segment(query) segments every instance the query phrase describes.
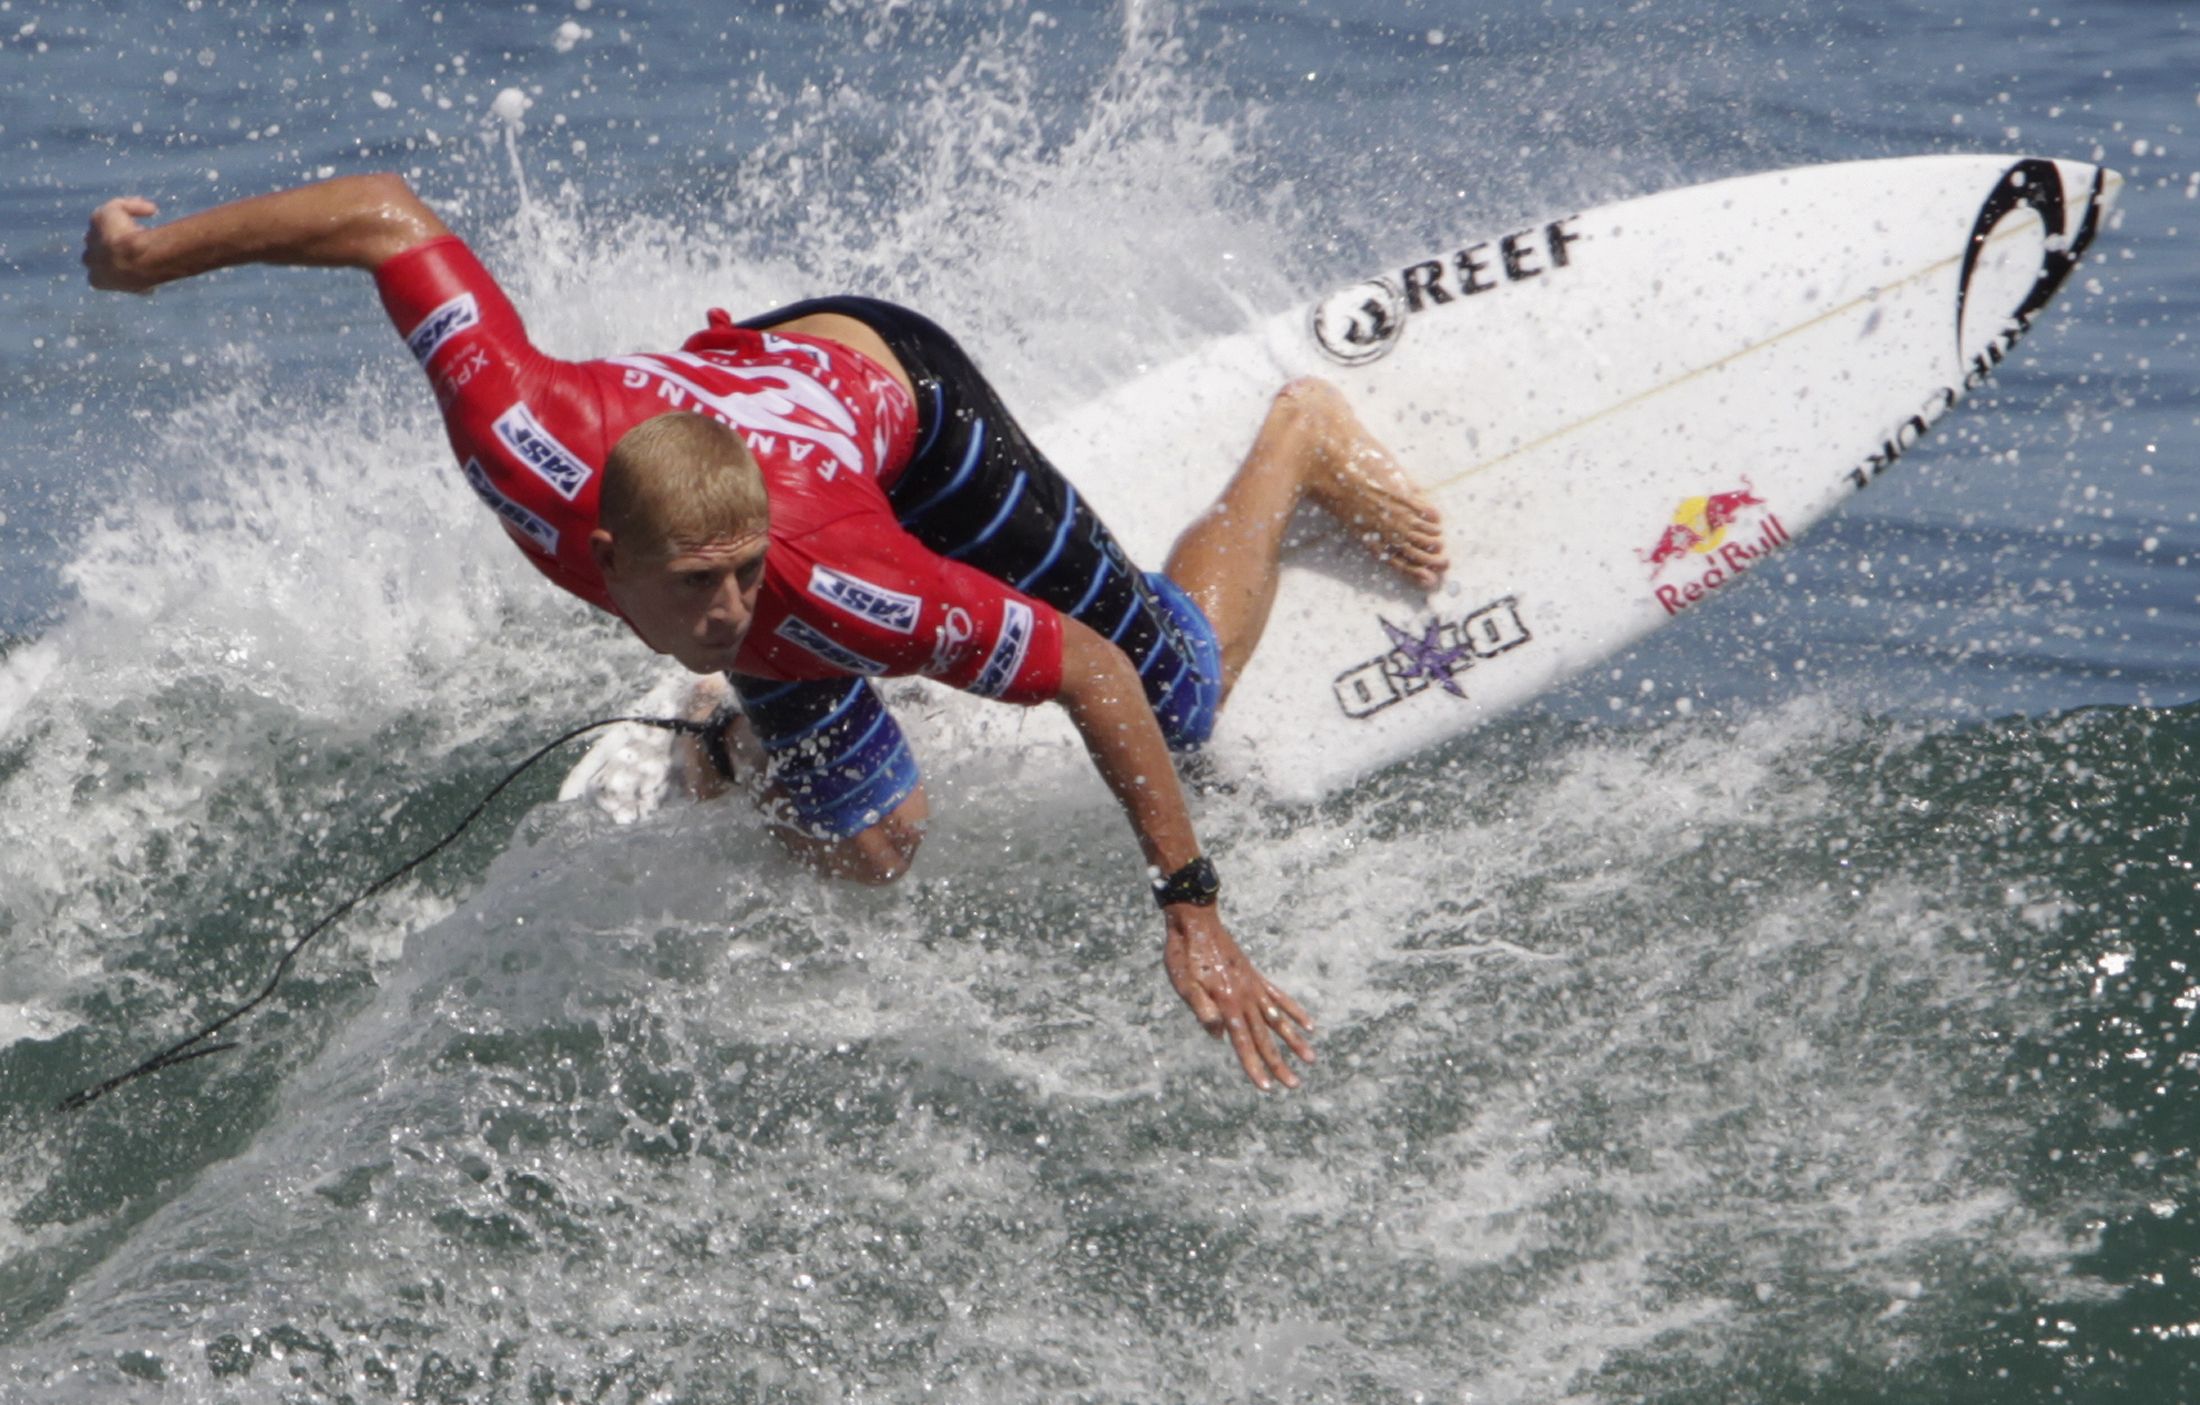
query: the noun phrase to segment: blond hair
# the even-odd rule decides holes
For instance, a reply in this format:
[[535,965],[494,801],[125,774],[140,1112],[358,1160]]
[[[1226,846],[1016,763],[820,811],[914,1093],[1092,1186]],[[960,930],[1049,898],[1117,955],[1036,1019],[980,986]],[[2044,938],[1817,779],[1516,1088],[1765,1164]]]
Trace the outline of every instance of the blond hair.
[[632,550],[674,552],[726,538],[747,535],[768,525],[769,508],[760,470],[738,432],[702,414],[677,410],[654,416],[624,433],[605,462],[598,507],[599,525]]

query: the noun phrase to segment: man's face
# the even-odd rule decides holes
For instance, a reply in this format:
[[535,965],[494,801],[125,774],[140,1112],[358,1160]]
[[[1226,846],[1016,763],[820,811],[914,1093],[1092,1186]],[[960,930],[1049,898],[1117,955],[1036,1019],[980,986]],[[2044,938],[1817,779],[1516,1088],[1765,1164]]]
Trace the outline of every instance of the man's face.
[[631,552],[600,530],[592,541],[612,599],[648,645],[698,674],[730,670],[752,622],[768,549],[768,530],[760,528],[746,534],[650,552]]

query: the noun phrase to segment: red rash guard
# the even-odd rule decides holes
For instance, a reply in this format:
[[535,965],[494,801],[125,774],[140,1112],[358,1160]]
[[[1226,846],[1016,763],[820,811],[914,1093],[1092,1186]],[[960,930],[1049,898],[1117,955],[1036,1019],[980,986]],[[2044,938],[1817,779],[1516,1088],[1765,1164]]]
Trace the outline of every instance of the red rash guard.
[[1052,699],[1061,682],[1062,628],[1056,611],[981,572],[935,555],[897,524],[885,492],[912,452],[917,416],[907,393],[880,365],[832,341],[739,328],[718,310],[681,351],[573,363],[548,357],[532,345],[514,308],[469,249],[453,236],[405,250],[376,270],[377,285],[389,316],[430,378],[464,476],[532,562],[557,584],[600,608],[617,613],[590,554],[601,468],[620,436],[646,419],[674,409],[705,413],[740,432],[761,468],[771,508],[770,545],[755,614],[735,671],[779,681],[921,673],[966,690],[1025,704]]

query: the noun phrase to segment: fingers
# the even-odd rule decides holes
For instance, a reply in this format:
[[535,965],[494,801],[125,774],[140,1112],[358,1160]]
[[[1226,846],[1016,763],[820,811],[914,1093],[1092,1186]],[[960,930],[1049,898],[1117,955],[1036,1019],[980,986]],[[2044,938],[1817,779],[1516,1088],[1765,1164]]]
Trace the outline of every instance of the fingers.
[[[1260,1017],[1251,1026],[1253,1044],[1268,1072],[1290,1089],[1296,1090],[1300,1085],[1300,1080],[1285,1058],[1264,1009],[1255,1013]],[[1266,1091],[1270,1084],[1263,1078],[1255,1078],[1256,1084]]]
[[99,206],[92,215],[91,222],[94,231],[103,237],[109,237],[118,232],[134,227],[136,221],[152,217],[159,212],[155,203],[142,197],[131,196],[112,199]]
[[1316,1057],[1308,1036],[1314,1021],[1298,1003],[1259,973],[1220,929],[1195,935],[1174,927],[1164,955],[1164,964],[1173,986],[1211,1036],[1226,1038],[1247,1078],[1265,1092],[1277,1081],[1294,1090],[1302,1085],[1290,1057],[1310,1065]]
[[1292,997],[1271,983],[1263,981],[1269,1004],[1288,1016],[1307,1031],[1314,1029],[1314,1020]]
[[1165,968],[1172,984],[1198,1021],[1211,1037],[1221,1039],[1227,1031],[1227,1024],[1218,1005],[1199,979],[1195,977],[1180,949],[1172,945],[1165,957]]
[[1284,992],[1270,984],[1267,988],[1268,999],[1261,1012],[1267,1024],[1301,1062],[1312,1065],[1316,1060],[1316,1054],[1307,1035],[1313,1030],[1313,1022],[1304,1010]]
[[1196,1018],[1211,1037],[1220,1039],[1230,1032],[1231,1022],[1225,1019],[1213,1001],[1202,991],[1195,997],[1188,998],[1188,1003]]
[[1265,1023],[1241,1016],[1230,1019],[1229,1030],[1233,1048],[1246,1075],[1262,1091],[1269,1091],[1274,1081],[1280,1080],[1289,1088],[1298,1088],[1299,1080],[1284,1062]]
[[1278,988],[1257,976],[1239,989],[1262,992],[1258,1002],[1247,995],[1227,1019],[1226,1025],[1234,1051],[1249,1079],[1264,1092],[1270,1089],[1272,1079],[1293,1090],[1301,1087],[1301,1080],[1284,1053],[1285,1046],[1301,1063],[1312,1064],[1317,1058],[1308,1036],[1314,1026],[1312,1020],[1298,1003]]

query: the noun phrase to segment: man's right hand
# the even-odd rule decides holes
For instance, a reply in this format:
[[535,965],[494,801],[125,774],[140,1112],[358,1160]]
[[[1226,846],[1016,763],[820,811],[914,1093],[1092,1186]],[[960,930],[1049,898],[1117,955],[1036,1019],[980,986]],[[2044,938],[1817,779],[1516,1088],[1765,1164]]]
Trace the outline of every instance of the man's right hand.
[[155,203],[138,196],[111,199],[97,208],[90,219],[82,257],[92,288],[141,294],[148,293],[162,281],[144,272],[142,254],[152,232],[140,222],[157,214]]
[[1283,1055],[1279,1039],[1300,1062],[1311,1065],[1316,1057],[1308,1037],[1314,1021],[1296,1001],[1264,977],[1243,954],[1221,922],[1214,907],[1183,903],[1163,908],[1167,929],[1163,964],[1173,986],[1211,1036],[1228,1041],[1247,1077],[1265,1092],[1277,1081],[1296,1090],[1301,1081]]

